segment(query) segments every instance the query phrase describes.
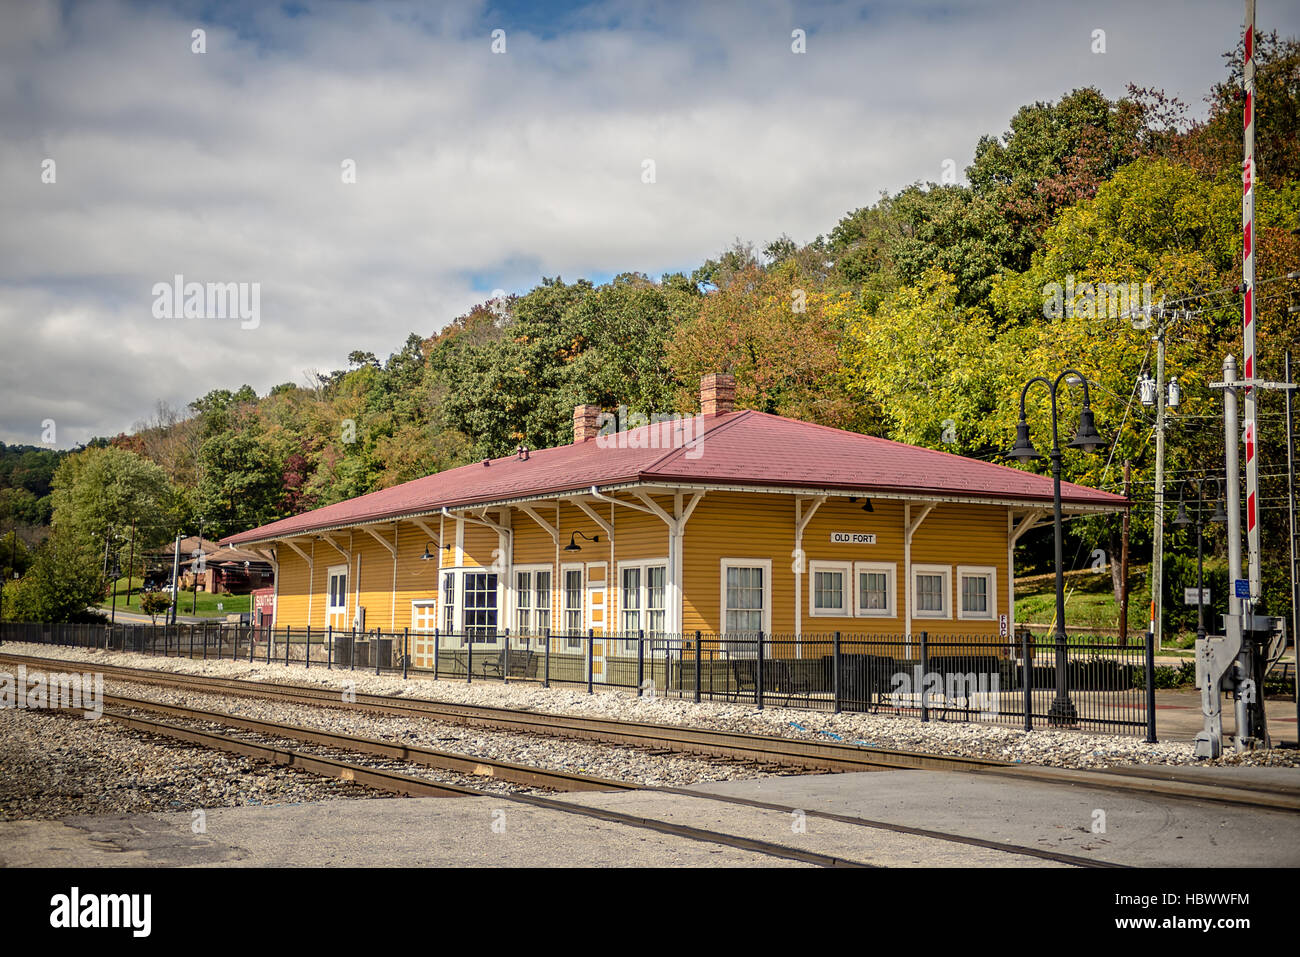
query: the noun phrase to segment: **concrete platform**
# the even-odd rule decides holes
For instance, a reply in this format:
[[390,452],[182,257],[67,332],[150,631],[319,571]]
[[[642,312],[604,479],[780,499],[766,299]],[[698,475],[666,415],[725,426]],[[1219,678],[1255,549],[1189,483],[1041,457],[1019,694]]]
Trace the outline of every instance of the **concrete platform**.
[[[565,801],[754,838],[880,866],[1045,867],[1058,863],[1002,851],[805,816],[800,830],[798,815],[706,800],[710,792],[1060,852],[1132,866],[1300,866],[1300,815],[1148,798],[1087,788],[1000,780],[971,773],[900,771],[776,778],[709,784],[698,797],[651,791],[565,795]],[[349,866],[758,867],[803,865],[762,854],[490,798],[452,799],[393,799],[208,810],[204,835],[191,832],[191,813],[126,815],[0,824],[0,867],[160,866]],[[1253,768],[1251,780],[1291,784],[1296,776],[1290,769]],[[1093,832],[1097,810],[1105,813],[1105,833]]]

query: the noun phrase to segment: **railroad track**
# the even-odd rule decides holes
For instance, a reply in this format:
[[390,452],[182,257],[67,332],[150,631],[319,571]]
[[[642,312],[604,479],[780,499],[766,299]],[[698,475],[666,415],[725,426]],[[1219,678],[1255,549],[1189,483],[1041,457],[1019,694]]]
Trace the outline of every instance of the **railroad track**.
[[[866,867],[874,865],[749,837],[518,792],[491,792],[319,754],[273,742],[284,741],[358,753],[367,757],[409,762],[440,770],[486,776],[517,784],[567,791],[647,790],[702,800],[808,817],[1081,867],[1120,867],[1124,866],[1079,856],[951,833],[682,788],[645,788],[633,783],[549,770],[314,729],[120,695],[105,695],[103,717],[130,729],[354,782],[392,793],[415,797],[490,797],[606,821],[824,867]],[[250,732],[264,740],[251,740],[192,726],[197,723]],[[189,726],[139,716],[141,710],[187,721]]]
[[[95,663],[95,671],[115,679],[192,691],[215,692],[308,705],[424,719],[543,735],[598,741],[661,751],[702,754],[738,761],[833,772],[908,769],[975,772],[1074,787],[1087,787],[1146,794],[1154,797],[1252,807],[1292,813],[1300,812],[1300,796],[1294,789],[1248,784],[1192,781],[1168,768],[1129,768],[1086,770],[1025,766],[999,760],[932,754],[845,744],[592,717],[578,717],[487,706],[456,704],[362,693],[349,694],[346,702],[339,690],[310,686],[201,676]],[[54,670],[85,662],[0,653],[0,660]]]

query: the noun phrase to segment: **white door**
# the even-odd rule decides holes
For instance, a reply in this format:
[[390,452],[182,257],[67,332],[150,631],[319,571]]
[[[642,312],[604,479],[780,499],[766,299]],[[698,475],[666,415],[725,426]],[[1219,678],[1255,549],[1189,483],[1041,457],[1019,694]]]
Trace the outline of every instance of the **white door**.
[[586,564],[586,617],[589,627],[593,632],[591,661],[592,681],[603,682],[606,677],[605,659],[608,610],[608,602],[607,562],[599,562]]
[[348,595],[347,582],[347,565],[331,566],[327,572],[328,577],[326,623],[336,631],[347,630],[351,624],[347,616]]

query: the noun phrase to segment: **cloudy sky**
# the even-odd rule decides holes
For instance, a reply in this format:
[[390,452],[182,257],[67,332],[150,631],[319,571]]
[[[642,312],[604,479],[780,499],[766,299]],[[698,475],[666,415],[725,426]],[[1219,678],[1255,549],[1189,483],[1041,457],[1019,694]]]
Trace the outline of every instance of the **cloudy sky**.
[[[945,159],[965,168],[981,133],[1002,133],[1017,106],[1091,84],[1114,98],[1131,82],[1164,88],[1202,110],[1201,96],[1224,72],[1220,54],[1235,45],[1243,15],[1240,2],[732,3],[230,3],[35,2],[0,7],[0,441],[39,444],[51,419],[58,448],[129,429],[162,399],[178,407],[214,388],[304,381],[308,370],[341,368],[354,348],[388,356],[412,331],[429,336],[497,289],[522,293],[545,275],[602,280],[620,272],[689,270],[739,237],[761,244],[785,232],[802,243],[830,230],[842,215],[912,181],[940,180]],[[158,313],[156,283],[257,283],[260,310],[252,321]],[[1300,10],[1279,0],[1259,0],[1259,27],[1300,34]],[[795,29],[806,33],[806,53],[791,51]],[[1105,30],[1105,53],[1092,53],[1096,30]]]

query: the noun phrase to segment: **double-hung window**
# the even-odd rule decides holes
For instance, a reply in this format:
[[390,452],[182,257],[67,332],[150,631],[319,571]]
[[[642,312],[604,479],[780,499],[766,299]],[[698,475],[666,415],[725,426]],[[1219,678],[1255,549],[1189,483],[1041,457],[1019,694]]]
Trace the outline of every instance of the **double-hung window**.
[[522,636],[543,636],[551,626],[551,584],[552,572],[550,568],[526,568],[516,570],[515,589],[515,629]]
[[662,637],[666,626],[666,563],[646,562],[633,564],[621,563],[619,582],[619,630],[625,638],[625,652],[636,653],[638,633],[643,632],[647,638]]
[[721,602],[723,630],[729,636],[724,646],[733,653],[752,655],[758,652],[755,643],[758,633],[770,631],[771,609],[771,561],[766,559],[721,559]]
[[951,603],[951,566],[942,565],[917,564],[912,566],[913,586],[913,618],[930,618],[949,619],[953,617]]
[[958,619],[990,620],[996,617],[996,567],[958,566],[957,571],[958,589]]
[[855,615],[859,617],[897,617],[896,608],[896,588],[895,581],[896,567],[893,563],[873,562],[857,562],[854,566],[856,585],[856,596]]
[[851,615],[852,593],[852,566],[847,563],[818,561],[809,561],[809,612],[812,617],[843,617]]
[[565,636],[565,648],[571,650],[578,650],[582,648],[582,639],[584,623],[584,580],[582,567],[563,568],[563,628]]

